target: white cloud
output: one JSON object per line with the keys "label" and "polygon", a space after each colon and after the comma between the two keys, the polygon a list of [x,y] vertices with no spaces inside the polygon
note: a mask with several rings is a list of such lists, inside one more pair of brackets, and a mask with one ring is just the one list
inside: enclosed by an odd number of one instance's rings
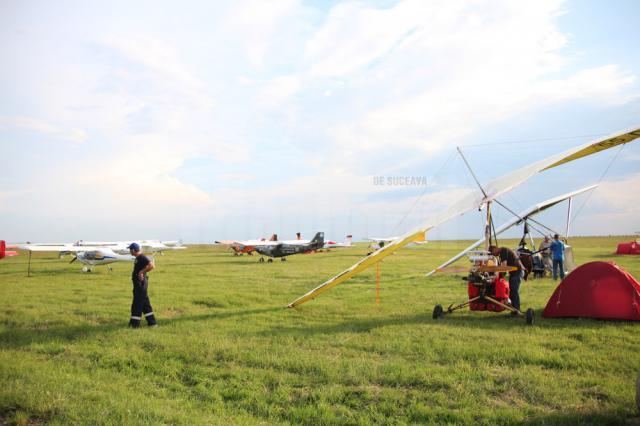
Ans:
{"label": "white cloud", "polygon": [[288,50],[290,45],[298,42],[295,36],[307,19],[307,12],[297,0],[279,0],[266,2],[259,0],[244,0],[234,2],[232,8],[228,10],[220,24],[220,33],[229,37],[228,42],[234,45],[239,45],[240,49],[250,66],[259,70],[265,68],[273,59],[271,55],[280,56],[283,52]]}
{"label": "white cloud", "polygon": [[75,143],[84,143],[87,139],[87,135],[84,130],[76,128],[66,128],[55,125],[45,120],[32,117],[11,115],[0,116],[0,130],[14,130],[19,129],[26,130],[52,137],[58,140],[62,140]]}
{"label": "white cloud", "polygon": [[640,215],[640,205],[637,192],[632,189],[640,188],[640,173],[635,173],[626,177],[604,181],[585,202],[585,211],[580,213],[576,218],[574,227],[577,233],[584,235],[613,234],[627,234],[640,230],[640,223],[638,219]]}
{"label": "white cloud", "polygon": [[467,2],[426,2],[406,0],[389,9],[378,10],[361,3],[352,3],[336,6],[323,26],[308,43],[305,57],[309,63],[309,75],[316,77],[329,76],[349,79],[349,87],[360,97],[354,107],[356,112],[343,123],[336,123],[329,133],[339,145],[358,146],[360,150],[388,149],[389,145],[416,148],[427,152],[440,149],[468,136],[482,127],[549,104],[571,101],[626,103],[638,96],[624,91],[635,82],[635,76],[612,65],[577,71],[565,78],[553,78],[568,62],[561,54],[567,43],[566,37],[557,29],[556,18],[563,13],[562,3],[555,0],[516,5],[507,1],[480,5]]}
{"label": "white cloud", "polygon": [[296,75],[286,75],[274,79],[266,83],[258,95],[257,100],[260,106],[267,108],[274,108],[279,106],[288,99],[297,93],[301,89],[302,84],[300,76]]}

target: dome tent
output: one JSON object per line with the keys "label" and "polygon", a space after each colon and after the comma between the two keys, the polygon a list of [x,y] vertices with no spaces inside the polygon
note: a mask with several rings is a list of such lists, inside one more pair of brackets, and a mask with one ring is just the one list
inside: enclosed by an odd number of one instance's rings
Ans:
{"label": "dome tent", "polygon": [[569,274],[558,286],[548,302],[542,316],[547,318],[562,317],[576,317],[640,321],[640,283],[633,277],[613,262],[605,262],[597,261],[582,265]]}
{"label": "dome tent", "polygon": [[640,245],[635,241],[633,241],[629,243],[619,243],[617,249],[616,254],[629,254],[636,255],[640,254]]}

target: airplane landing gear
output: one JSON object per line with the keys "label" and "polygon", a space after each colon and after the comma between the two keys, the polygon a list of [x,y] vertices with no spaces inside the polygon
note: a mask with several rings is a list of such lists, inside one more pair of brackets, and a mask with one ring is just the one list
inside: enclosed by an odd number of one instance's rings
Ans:
{"label": "airplane landing gear", "polygon": [[273,263],[273,259],[271,258],[270,258],[266,261],[269,263]]}
{"label": "airplane landing gear", "polygon": [[437,319],[443,316],[444,315],[444,311],[442,305],[438,304],[434,307],[433,314],[433,319]]}
{"label": "airplane landing gear", "polygon": [[261,257],[259,260],[260,263],[264,263],[265,259],[264,261],[264,258]]}
{"label": "airplane landing gear", "polygon": [[284,258],[283,256],[281,259],[281,262],[285,262],[286,260],[285,256]]}
{"label": "airplane landing gear", "polygon": [[91,268],[87,266],[83,266],[82,271],[86,273],[88,272],[92,272],[92,269]]}
{"label": "airplane landing gear", "polygon": [[529,325],[533,325],[534,321],[534,311],[532,308],[528,308],[525,315],[526,319],[526,323]]}

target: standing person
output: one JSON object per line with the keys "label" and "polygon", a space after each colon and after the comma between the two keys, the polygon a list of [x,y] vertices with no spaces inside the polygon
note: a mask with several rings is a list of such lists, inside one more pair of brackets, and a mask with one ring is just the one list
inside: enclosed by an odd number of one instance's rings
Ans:
{"label": "standing person", "polygon": [[544,240],[540,243],[539,250],[545,270],[550,272],[553,270],[550,247],[551,245],[551,240],[549,236],[545,235]]}
{"label": "standing person", "polygon": [[504,265],[516,267],[517,269],[509,272],[509,285],[511,305],[519,311],[520,311],[520,303],[519,290],[524,270],[524,266],[515,252],[511,249],[504,247],[490,246],[489,251],[492,255],[498,257],[501,265]]}
{"label": "standing person", "polygon": [[555,233],[554,238],[550,246],[552,254],[553,268],[553,279],[557,281],[558,273],[558,268],[561,279],[564,279],[565,275],[564,266],[564,254],[565,246],[563,242],[559,240],[559,235]]}
{"label": "standing person", "polygon": [[132,274],[133,290],[133,301],[131,307],[131,315],[129,327],[134,328],[139,328],[143,313],[149,327],[157,325],[147,292],[148,288],[148,280],[147,273],[156,267],[154,264],[147,256],[143,254],[140,245],[134,242],[128,246],[131,255],[135,257]]}

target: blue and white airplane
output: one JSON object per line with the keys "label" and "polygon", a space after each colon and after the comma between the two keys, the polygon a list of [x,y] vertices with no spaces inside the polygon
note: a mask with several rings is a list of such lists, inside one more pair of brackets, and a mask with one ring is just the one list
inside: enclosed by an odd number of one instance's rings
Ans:
{"label": "blue and white airplane", "polygon": [[[77,261],[83,264],[82,272],[92,272],[94,266],[107,265],[117,262],[130,262],[135,259],[129,253],[128,245],[133,241],[125,242],[85,242],[81,240],[74,243],[66,243],[48,244],[44,243],[28,244],[19,245],[18,249],[33,252],[50,252],[57,253],[61,259],[68,254],[74,255],[70,263]],[[187,248],[178,243],[173,241],[164,243],[158,240],[135,241],[142,247],[143,251],[150,253],[161,253],[168,250],[178,250]],[[108,265],[107,269],[112,269]]]}

